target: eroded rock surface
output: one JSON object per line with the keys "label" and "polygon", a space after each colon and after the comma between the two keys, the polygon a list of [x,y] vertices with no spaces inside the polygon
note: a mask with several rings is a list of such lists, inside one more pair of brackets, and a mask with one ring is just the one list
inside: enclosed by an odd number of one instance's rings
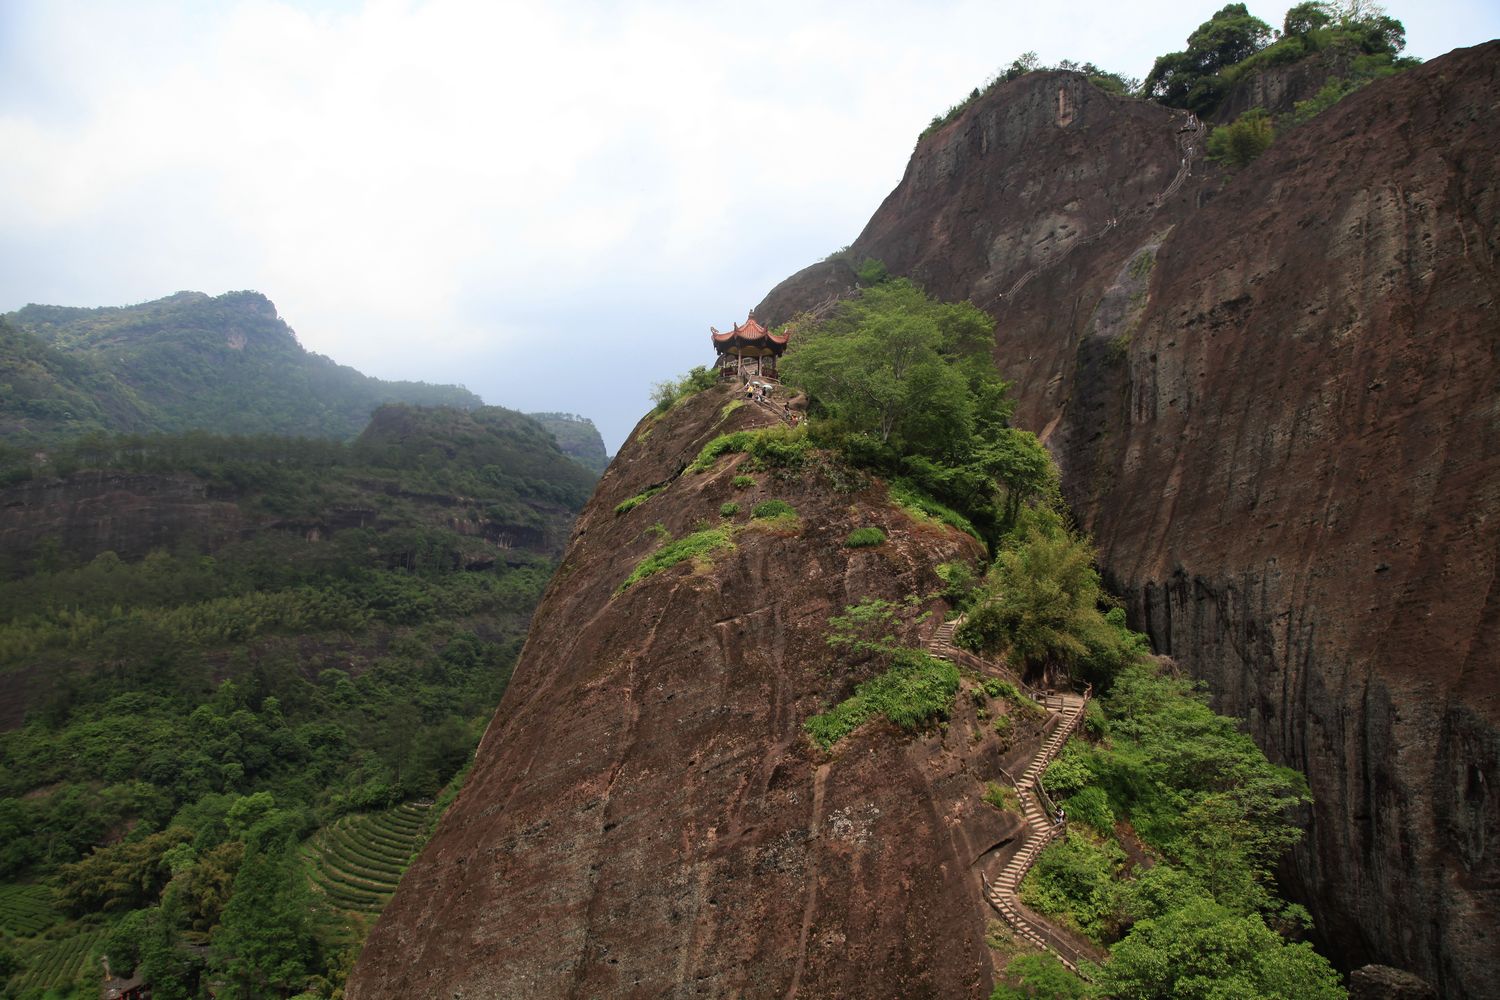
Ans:
{"label": "eroded rock surface", "polygon": [[[996,363],[1017,385],[1020,422],[1043,434],[1062,465],[1070,501],[1099,544],[1105,571],[1160,649],[1210,682],[1219,710],[1245,718],[1264,749],[1308,774],[1317,803],[1287,876],[1313,910],[1336,958],[1351,967],[1374,961],[1414,970],[1450,997],[1495,996],[1500,937],[1500,685],[1494,668],[1500,660],[1500,335],[1497,331],[1500,128],[1500,43],[1489,42],[1370,86],[1277,141],[1259,161],[1233,176],[1199,162],[1164,202],[1154,203],[1180,170],[1181,132],[1165,110],[1096,92],[1074,74],[1031,74],[997,90],[919,146],[903,179],[850,249],[849,259],[879,258],[945,299],[969,298],[998,317]],[[800,272],[771,293],[757,312],[774,323],[848,289],[848,278],[833,261]]]}
{"label": "eroded rock surface", "polygon": [[[714,434],[775,421],[755,405],[726,410],[728,391],[715,388],[640,426],[602,479],[532,626],[525,650],[463,790],[377,924],[348,985],[349,1000],[383,997],[984,997],[992,978],[977,861],[1014,845],[1021,823],[981,802],[985,781],[1025,759],[1036,742],[1001,753],[991,728],[978,724],[965,697],[946,731],[913,738],[881,722],[865,726],[825,757],[803,735],[804,720],[850,694],[857,679],[827,647],[828,617],[869,595],[895,600],[938,591],[935,563],[983,556],[977,541],[944,527],[916,522],[889,504],[880,485],[836,471],[756,472],[756,486],[736,489],[730,480],[746,472],[746,455],[727,456],[706,474],[680,473]],[[701,566],[683,563],[617,592],[634,567],[660,544],[656,522],[679,538],[703,525],[740,524],[734,547]],[[784,499],[801,515],[797,531],[747,526],[751,505],[766,498]],[[848,531],[874,523],[890,537],[876,549],[845,548]],[[626,513],[614,513],[621,501],[663,483],[668,488]],[[913,642],[937,626],[937,613],[914,626]],[[720,506],[732,500],[742,512],[721,521]]]}

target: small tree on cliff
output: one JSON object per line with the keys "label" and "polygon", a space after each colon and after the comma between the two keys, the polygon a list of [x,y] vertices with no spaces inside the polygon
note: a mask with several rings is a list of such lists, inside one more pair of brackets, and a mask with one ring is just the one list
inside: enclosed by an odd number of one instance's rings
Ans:
{"label": "small tree on cliff", "polygon": [[1023,502],[1055,490],[1055,469],[1035,436],[1008,425],[1014,406],[990,356],[994,321],[970,303],[938,303],[906,279],[895,279],[864,290],[858,298],[846,301],[828,321],[801,327],[782,363],[783,378],[807,392],[818,435],[858,464],[910,479],[916,486],[961,511],[994,538],[1013,522]]}
{"label": "small tree on cliff", "polygon": [[1149,98],[1171,106],[1187,108],[1201,114],[1209,113],[1222,97],[1223,86],[1219,71],[1247,58],[1265,46],[1272,36],[1272,30],[1268,24],[1249,14],[1245,4],[1237,3],[1224,6],[1189,36],[1186,49],[1158,57],[1143,84],[1144,92]]}

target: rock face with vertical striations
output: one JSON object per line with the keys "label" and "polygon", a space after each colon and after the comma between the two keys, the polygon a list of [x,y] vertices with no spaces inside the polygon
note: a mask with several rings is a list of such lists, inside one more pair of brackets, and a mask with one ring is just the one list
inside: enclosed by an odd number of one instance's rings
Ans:
{"label": "rock face with vertical striations", "polygon": [[[1336,958],[1352,968],[1373,961],[1418,973],[1449,997],[1494,997],[1500,941],[1500,627],[1500,320],[1500,184],[1500,42],[1487,42],[1371,85],[1279,139],[1257,162],[1234,174],[1203,163],[1166,109],[1099,93],[1074,74],[1034,73],[997,89],[919,145],[904,176],[847,255],[878,258],[945,299],[970,298],[997,317],[996,363],[1016,384],[1020,423],[1042,433],[1063,467],[1068,498],[1099,545],[1105,572],[1159,648],[1208,682],[1218,709],[1242,717],[1270,756],[1307,772],[1316,799],[1309,836],[1288,864],[1289,886],[1309,904]],[[756,312],[775,323],[848,292],[849,265],[834,260],[793,275]]]}
{"label": "rock face with vertical striations", "polygon": [[[826,756],[804,735],[803,721],[849,695],[872,665],[849,667],[827,647],[828,617],[868,596],[897,601],[914,594],[939,613],[937,563],[982,558],[982,547],[967,534],[902,513],[878,482],[815,462],[796,470],[749,471],[746,455],[726,455],[704,474],[683,471],[715,434],[776,423],[760,406],[731,404],[728,390],[717,387],[639,425],[598,485],[534,621],[522,657],[460,795],[374,929],[347,986],[350,1000],[395,996],[432,998],[786,996],[983,997],[992,978],[978,861],[1019,842],[1021,821],[982,802],[984,783],[1029,757],[1036,739],[1001,752],[992,727],[978,722],[970,698],[959,698],[951,724],[913,737],[882,721],[864,725]],[[662,545],[656,524],[675,538],[732,525],[733,545],[619,588],[643,558]],[[750,508],[770,498],[792,505],[798,525],[755,523]],[[882,526],[888,541],[874,549],[846,547],[849,530]],[[942,619],[936,613],[908,624],[910,642],[920,642]],[[616,507],[659,485],[663,490],[622,513]],[[742,510],[721,518],[726,502]]]}

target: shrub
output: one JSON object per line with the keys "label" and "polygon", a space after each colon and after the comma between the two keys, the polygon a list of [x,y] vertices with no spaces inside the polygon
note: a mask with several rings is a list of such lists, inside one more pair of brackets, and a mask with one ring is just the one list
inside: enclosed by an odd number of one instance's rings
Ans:
{"label": "shrub", "polygon": [[888,494],[893,502],[918,520],[936,520],[978,538],[980,534],[969,519],[920,491],[907,480],[896,479],[888,485]]}
{"label": "shrub", "polygon": [[[758,468],[771,467],[795,468],[801,465],[813,446],[804,428],[776,427],[736,431],[717,436],[705,445],[687,471],[695,473],[707,472],[724,454],[748,452]],[[745,485],[752,485],[755,480],[745,477],[751,481]]]}
{"label": "shrub", "polygon": [[988,782],[982,799],[990,805],[1002,811],[1020,812],[1018,795],[1013,788],[994,782]]}
{"label": "shrub", "polygon": [[803,727],[821,748],[828,750],[869,718],[881,713],[904,731],[914,732],[935,720],[948,718],[959,683],[957,666],[919,650],[901,649],[893,653],[893,667],[858,686],[854,694],[827,712],[808,718]]}
{"label": "shrub", "polygon": [[1100,786],[1092,785],[1082,789],[1065,801],[1065,807],[1069,820],[1083,823],[1092,828],[1104,837],[1113,834],[1115,816],[1110,806],[1107,793]]}
{"label": "shrub", "polygon": [[752,508],[751,517],[757,519],[763,519],[778,518],[789,515],[795,517],[797,512],[790,504],[778,499],[768,499],[757,504]]}
{"label": "shrub", "polygon": [[960,560],[942,563],[935,567],[935,572],[945,585],[942,595],[952,607],[962,609],[970,603],[974,595],[977,584],[976,574],[973,566],[969,562]]}
{"label": "shrub", "polygon": [[663,485],[650,488],[621,502],[613,510],[616,515],[621,515],[639,506],[667,488]]}
{"label": "shrub", "polygon": [[880,527],[868,526],[855,529],[849,533],[844,543],[846,547],[854,548],[879,546],[885,542],[887,537],[885,533]]}
{"label": "shrub", "polygon": [[874,285],[880,284],[888,280],[889,274],[885,264],[880,260],[873,258],[866,258],[856,271],[856,277],[860,285],[868,287]]}
{"label": "shrub", "polygon": [[1086,745],[1076,740],[1070,740],[1056,758],[1048,765],[1043,775],[1043,785],[1053,796],[1060,797],[1070,796],[1099,780],[1092,754]]}
{"label": "shrub", "polygon": [[679,379],[657,383],[652,390],[651,397],[655,404],[654,413],[663,413],[681,401],[696,393],[714,386],[718,380],[715,373],[704,366],[695,366],[684,376]]}
{"label": "shrub", "polygon": [[620,592],[643,579],[688,559],[706,558],[719,548],[733,548],[732,531],[727,528],[712,528],[698,531],[675,541],[669,541],[641,562],[615,592]]}
{"label": "shrub", "polygon": [[1097,845],[1076,830],[1070,830],[1063,839],[1056,841],[1042,852],[1032,870],[1023,881],[1020,894],[1022,901],[1042,914],[1070,916],[1088,937],[1099,942],[1116,921],[1116,911],[1122,897],[1113,877],[1125,864],[1125,853],[1113,840]]}
{"label": "shrub", "polygon": [[704,445],[696,459],[688,466],[688,472],[701,473],[708,471],[722,455],[746,451],[755,431],[738,431],[717,436]]}
{"label": "shrub", "polygon": [[733,477],[731,481],[732,488],[743,489],[755,486],[756,482],[755,477],[748,475],[741,474]]}
{"label": "shrub", "polygon": [[1018,955],[1010,961],[1005,970],[1006,978],[1018,982],[1014,987],[1007,982],[997,983],[989,1000],[1033,1000],[1038,997],[1053,1000],[1082,1000],[1095,995],[1087,983],[1066,968],[1053,954],[1043,952]]}
{"label": "shrub", "polygon": [[748,449],[757,467],[800,468],[814,446],[805,426],[794,428],[783,426],[777,426],[756,431]]}
{"label": "shrub", "polygon": [[719,511],[721,517],[731,517],[739,512],[741,506],[736,502],[731,501],[721,504]]}
{"label": "shrub", "polygon": [[1217,128],[1209,135],[1206,146],[1210,158],[1226,161],[1234,167],[1246,166],[1264,152],[1273,141],[1274,133],[1270,117],[1263,109],[1255,108],[1244,113],[1231,124]]}

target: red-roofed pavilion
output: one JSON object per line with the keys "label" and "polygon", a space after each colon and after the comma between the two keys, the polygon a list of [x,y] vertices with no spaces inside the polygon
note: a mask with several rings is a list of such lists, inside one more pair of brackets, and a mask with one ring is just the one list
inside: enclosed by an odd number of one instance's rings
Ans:
{"label": "red-roofed pavilion", "polygon": [[751,311],[744,324],[737,324],[729,331],[721,332],[711,326],[711,338],[718,355],[716,363],[721,379],[756,377],[776,379],[776,362],[786,348],[789,335],[773,333],[760,324]]}

